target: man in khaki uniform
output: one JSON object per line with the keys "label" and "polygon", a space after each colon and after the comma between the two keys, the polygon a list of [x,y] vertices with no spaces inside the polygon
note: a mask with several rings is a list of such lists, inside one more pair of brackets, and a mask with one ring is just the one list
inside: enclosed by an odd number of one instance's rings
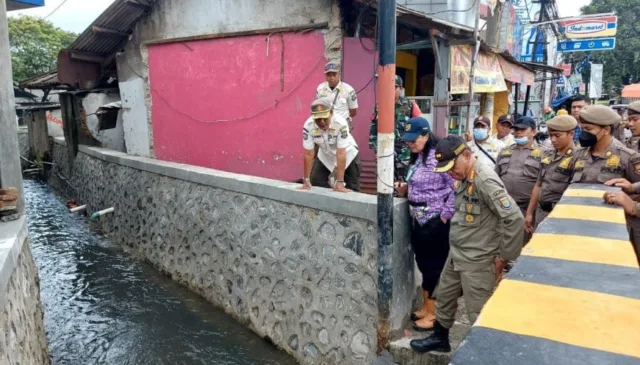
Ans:
{"label": "man in khaki uniform", "polygon": [[491,296],[507,262],[517,259],[522,247],[524,228],[524,219],[514,200],[508,195],[501,181],[492,169],[479,161],[460,137],[448,136],[436,145],[436,158],[438,162],[434,171],[447,173],[457,181],[455,185],[455,212],[451,220],[450,235],[450,251],[438,285],[436,317],[432,335],[424,339],[411,341],[410,346],[417,352],[440,351],[447,352],[451,350],[448,337],[449,329],[453,326],[459,297],[464,295],[470,322],[475,322],[484,305]]}
{"label": "man in khaki uniform", "polygon": [[532,193],[531,199],[525,217],[525,230],[530,233],[545,219],[559,201],[570,183],[574,160],[574,153],[576,149],[573,139],[578,122],[571,115],[555,116],[547,122],[551,142],[555,150],[547,151],[543,154],[541,171]]}
{"label": "man in khaki uniform", "polygon": [[[536,132],[536,124],[534,119],[529,117],[521,117],[516,121],[514,137],[515,144],[502,150],[498,156],[495,171],[503,182],[507,192],[515,200],[524,217],[526,214],[534,187],[535,186],[542,167],[541,163],[543,151],[540,147],[536,145],[534,139]],[[524,244],[528,243],[531,237],[531,233],[527,232],[524,235]]]}
{"label": "man in khaki uniform", "polygon": [[[601,105],[595,105],[580,111],[580,124],[582,131],[580,138],[581,148],[577,151],[573,175],[571,183],[583,183],[615,185],[622,187],[624,191],[630,194],[635,192],[632,184],[640,182],[640,153],[630,149],[612,136],[612,126],[619,124],[620,116],[609,107]],[[630,239],[637,246],[640,242],[640,219],[627,215],[627,225],[630,231]]]}

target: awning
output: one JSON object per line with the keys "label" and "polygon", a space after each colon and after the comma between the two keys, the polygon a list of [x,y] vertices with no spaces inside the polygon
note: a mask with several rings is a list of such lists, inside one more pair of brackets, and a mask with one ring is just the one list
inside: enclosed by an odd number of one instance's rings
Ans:
{"label": "awning", "polygon": [[556,67],[546,65],[538,63],[528,62],[522,62],[524,65],[538,72],[548,72],[558,76],[564,73],[564,69]]}
{"label": "awning", "polygon": [[622,90],[622,97],[625,98],[640,98],[640,84],[633,84],[625,86]]}
{"label": "awning", "polygon": [[530,86],[534,85],[535,79],[535,73],[517,64],[510,62],[502,56],[498,54],[499,61],[505,80],[515,83]]}

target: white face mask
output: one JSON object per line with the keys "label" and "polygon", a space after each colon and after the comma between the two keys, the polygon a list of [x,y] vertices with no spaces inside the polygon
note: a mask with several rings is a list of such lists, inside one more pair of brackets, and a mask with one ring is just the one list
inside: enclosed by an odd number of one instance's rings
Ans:
{"label": "white face mask", "polygon": [[401,97],[405,97],[405,90],[404,87],[401,91]]}

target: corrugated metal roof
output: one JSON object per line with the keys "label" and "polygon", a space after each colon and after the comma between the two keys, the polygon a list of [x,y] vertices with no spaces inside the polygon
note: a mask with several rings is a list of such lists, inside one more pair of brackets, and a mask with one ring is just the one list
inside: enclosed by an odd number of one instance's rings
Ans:
{"label": "corrugated metal roof", "polygon": [[61,84],[57,76],[57,71],[50,71],[50,72],[35,76],[31,78],[21,81],[19,85],[21,88],[32,89],[42,89],[57,88],[61,86]]}
{"label": "corrugated metal roof", "polygon": [[[130,34],[137,21],[151,8],[155,0],[117,0],[102,13],[74,42],[70,48],[71,50],[81,52],[103,56],[108,56],[118,51],[128,39],[126,35]],[[94,31],[94,27],[102,28],[114,32],[110,33],[98,33]]]}

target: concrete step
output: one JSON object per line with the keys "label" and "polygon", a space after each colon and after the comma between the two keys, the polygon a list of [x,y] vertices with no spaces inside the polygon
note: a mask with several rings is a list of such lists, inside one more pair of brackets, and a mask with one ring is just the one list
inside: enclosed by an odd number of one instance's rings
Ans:
{"label": "concrete step", "polygon": [[390,347],[389,351],[391,354],[394,362],[400,365],[448,365],[452,355],[468,332],[470,328],[469,324],[464,324],[456,322],[450,331],[450,341],[452,348],[451,353],[440,353],[436,352],[428,353],[419,353],[412,350],[409,344],[411,340],[424,338],[431,333],[423,333],[412,331],[410,336],[399,339],[390,343]]}
{"label": "concrete step", "polygon": [[[453,354],[468,332],[471,328],[466,311],[466,307],[461,297],[458,302],[458,310],[456,314],[456,321],[450,332],[450,341],[452,349],[451,353],[419,353],[412,350],[409,344],[411,340],[424,338],[430,335],[431,332],[422,333],[409,328],[405,329],[405,336],[390,343],[389,351],[392,357],[394,363],[401,365],[448,365]],[[409,327],[413,324],[409,322]]]}

